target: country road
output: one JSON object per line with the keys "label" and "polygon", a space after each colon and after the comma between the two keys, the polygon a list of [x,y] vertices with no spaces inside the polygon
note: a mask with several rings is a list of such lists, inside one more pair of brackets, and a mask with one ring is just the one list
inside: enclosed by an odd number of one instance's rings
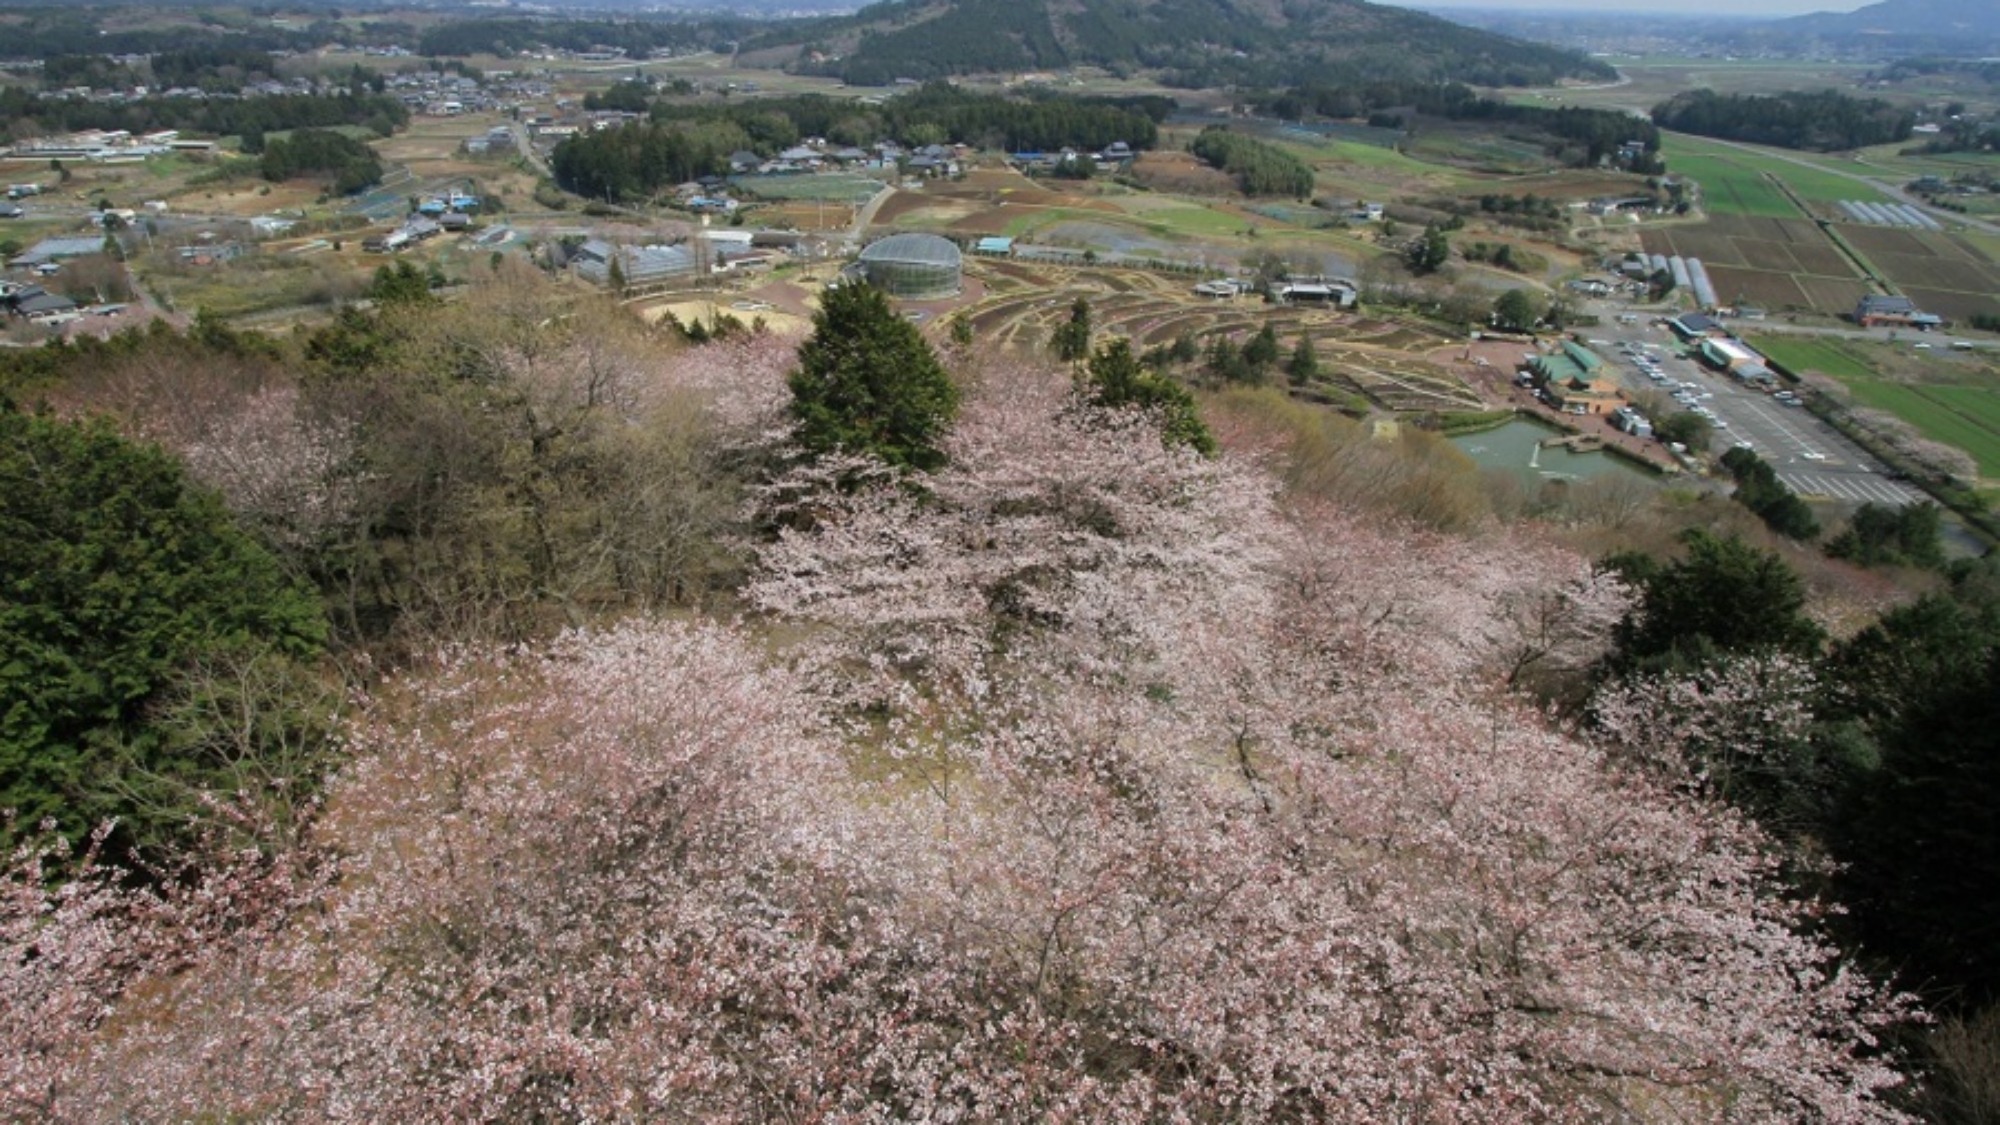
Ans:
{"label": "country road", "polygon": [[882,189],[873,194],[856,212],[855,220],[847,241],[850,246],[858,247],[865,238],[868,227],[873,223],[875,216],[897,189],[885,184]]}
{"label": "country road", "polygon": [[509,130],[513,136],[517,150],[538,174],[553,181],[552,170],[536,150],[525,126],[519,120],[513,120],[509,122]]}

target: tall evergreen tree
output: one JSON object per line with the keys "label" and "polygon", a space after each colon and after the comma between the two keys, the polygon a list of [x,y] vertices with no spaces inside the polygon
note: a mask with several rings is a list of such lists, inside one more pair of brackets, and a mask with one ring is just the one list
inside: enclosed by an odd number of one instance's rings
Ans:
{"label": "tall evergreen tree", "polygon": [[1407,260],[1412,273],[1427,274],[1434,272],[1448,262],[1450,257],[1450,247],[1446,232],[1440,227],[1434,224],[1427,226],[1421,236],[1411,243],[1406,253]]}
{"label": "tall evergreen tree", "polygon": [[1273,326],[1267,321],[1260,329],[1244,346],[1242,353],[1245,371],[1248,381],[1261,383],[1270,370],[1277,364],[1281,354]]}
{"label": "tall evergreen tree", "polygon": [[1217,452],[1214,436],[1200,417],[1193,396],[1186,388],[1169,377],[1144,366],[1124,338],[1116,338],[1097,350],[1089,359],[1079,389],[1093,405],[1110,409],[1135,407],[1155,414],[1159,421],[1163,440],[1170,445],[1184,445],[1207,457]]}
{"label": "tall evergreen tree", "polygon": [[1091,309],[1086,297],[1078,296],[1072,304],[1069,319],[1052,333],[1051,344],[1058,358],[1066,362],[1077,363],[1090,358],[1093,332]]}
{"label": "tall evergreen tree", "polygon": [[1789,652],[1804,655],[1817,654],[1825,633],[1805,613],[1806,589],[1798,574],[1776,555],[1759,549],[1732,535],[1719,536],[1696,528],[1685,535],[1686,556],[1666,564],[1641,555],[1616,556],[1607,563],[1639,588],[1640,602],[1616,629],[1617,663],[1626,668],[1686,668],[1700,665],[1721,653]]}
{"label": "tall evergreen tree", "polygon": [[938,446],[958,410],[959,392],[915,326],[895,314],[884,294],[872,286],[855,282],[828,291],[814,320],[815,331],[800,350],[800,366],[789,378],[800,442],[815,454],[838,449],[872,455],[893,466],[927,471],[943,466],[946,457]]}
{"label": "tall evergreen tree", "polygon": [[266,657],[278,662],[312,657],[325,640],[326,624],[313,593],[284,574],[275,559],[233,523],[218,497],[189,483],[178,464],[156,447],[135,445],[100,423],[73,424],[0,408],[0,693],[0,808],[15,810],[16,820],[0,822],[0,847],[47,818],[74,839],[104,820],[117,819],[120,845],[149,841],[185,828],[192,810],[185,793],[205,788],[228,792],[228,771],[191,759],[157,722],[179,677],[192,666]]}
{"label": "tall evergreen tree", "polygon": [[1310,383],[1319,375],[1319,365],[1316,354],[1310,335],[1302,333],[1286,365],[1287,376],[1293,384],[1302,386]]}

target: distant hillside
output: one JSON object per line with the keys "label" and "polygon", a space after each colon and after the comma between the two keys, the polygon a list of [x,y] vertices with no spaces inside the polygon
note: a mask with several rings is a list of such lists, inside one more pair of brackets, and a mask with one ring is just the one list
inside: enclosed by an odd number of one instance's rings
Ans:
{"label": "distant hillside", "polygon": [[1480,85],[1535,85],[1567,77],[1612,78],[1612,69],[1577,52],[1510,39],[1411,10],[1351,0],[894,0],[866,7],[852,16],[787,25],[743,41],[741,51],[792,70],[834,75],[858,85],[884,85],[900,78],[927,79],[970,73],[1031,71],[1089,64],[1119,72],[1149,71],[1180,87],[1275,86],[1340,79],[1455,80]]}
{"label": "distant hillside", "polygon": [[1753,42],[1783,44],[1802,49],[1830,49],[1844,53],[1877,55],[1935,54],[1956,57],[1979,57],[2000,53],[2000,18],[1992,0],[1885,0],[1848,13],[1815,13],[1769,23],[1743,33],[1742,39]]}

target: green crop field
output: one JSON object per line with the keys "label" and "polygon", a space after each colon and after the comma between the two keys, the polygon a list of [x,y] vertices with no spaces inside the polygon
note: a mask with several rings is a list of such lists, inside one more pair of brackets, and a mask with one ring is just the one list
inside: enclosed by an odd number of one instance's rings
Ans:
{"label": "green crop field", "polygon": [[731,177],[730,183],[744,192],[766,200],[786,200],[863,202],[887,186],[881,180],[850,174],[822,173],[810,175],[747,175]]}
{"label": "green crop field", "polygon": [[1755,172],[1735,162],[1711,156],[1669,155],[1668,168],[1673,174],[1690,177],[1701,184],[1704,206],[1709,213],[1776,218],[1799,218],[1800,214],[1778,189]]}
{"label": "green crop field", "polygon": [[1419,135],[1403,144],[1405,154],[1426,161],[1475,166],[1484,171],[1506,174],[1530,173],[1550,169],[1554,164],[1539,146],[1469,129],[1448,130],[1436,129]]}
{"label": "green crop field", "polygon": [[1749,341],[1753,347],[1794,374],[1811,369],[1844,380],[1856,379],[1863,380],[1873,379],[1875,373],[1859,360],[1836,343],[1818,339],[1796,337],[1762,336]]}
{"label": "green crop field", "polygon": [[1244,218],[1207,208],[1190,206],[1146,212],[1142,220],[1158,233],[1195,236],[1221,236],[1241,234],[1250,224]]}
{"label": "green crop field", "polygon": [[[1783,154],[1725,145],[1699,138],[1666,133],[1662,149],[1671,173],[1689,175],[1703,184],[1711,212],[1774,217],[1796,217],[1796,211],[1768,181],[1766,175],[1781,179],[1799,198],[1815,203],[1835,204],[1843,200],[1880,201],[1888,198],[1875,187],[1836,171],[1837,159],[1813,154]],[[1879,174],[1880,170],[1856,165],[1856,174]]]}
{"label": "green crop field", "polygon": [[1437,166],[1411,157],[1398,150],[1354,141],[1338,140],[1320,144],[1296,146],[1298,155],[1316,164],[1323,162],[1343,163],[1368,168],[1420,174],[1433,173],[1439,170]]}
{"label": "green crop field", "polygon": [[2000,478],[2000,393],[1981,387],[1947,386],[1913,386],[1862,379],[1845,381],[1861,404],[1891,413],[1914,426],[1925,437],[1964,450],[1975,459],[1984,478]]}

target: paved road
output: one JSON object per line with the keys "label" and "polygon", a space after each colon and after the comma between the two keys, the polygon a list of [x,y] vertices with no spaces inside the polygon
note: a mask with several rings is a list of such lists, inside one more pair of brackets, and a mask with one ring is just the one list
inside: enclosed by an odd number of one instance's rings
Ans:
{"label": "paved road", "polygon": [[867,230],[872,224],[879,209],[893,196],[896,189],[888,185],[884,185],[856,210],[855,218],[847,240],[847,245],[851,248],[860,246],[865,238]]}
{"label": "paved road", "polygon": [[[1618,379],[1628,387],[1666,394],[1678,389],[1694,397],[1691,405],[1711,410],[1717,422],[1711,452],[1721,453],[1738,443],[1745,443],[1773,467],[1783,482],[1803,496],[1854,504],[1864,502],[1900,506],[1924,500],[1923,492],[1889,477],[1886,469],[1848,439],[1800,407],[1790,407],[1691,360],[1674,358],[1672,334],[1652,325],[1611,325],[1592,330],[1603,343],[1593,347],[1610,362]],[[1670,382],[1656,383],[1617,347],[1623,342],[1655,345],[1653,354]]]}
{"label": "paved road", "polygon": [[553,180],[552,170],[535,148],[531,138],[524,124],[517,120],[509,120],[508,125],[518,153],[543,177]]}

